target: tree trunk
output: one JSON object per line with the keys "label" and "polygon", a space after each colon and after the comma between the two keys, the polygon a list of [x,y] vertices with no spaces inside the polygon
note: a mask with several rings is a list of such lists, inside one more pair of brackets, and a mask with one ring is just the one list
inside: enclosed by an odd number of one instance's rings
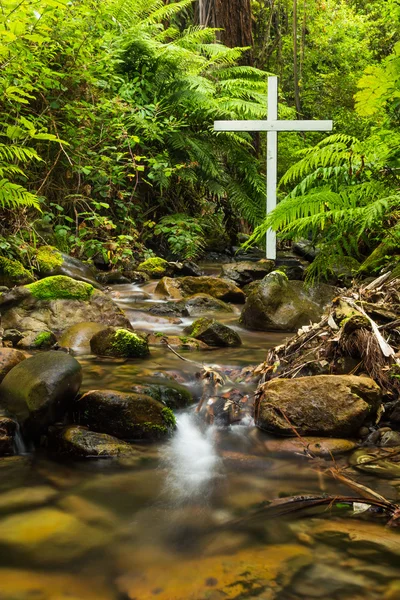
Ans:
{"label": "tree trunk", "polygon": [[[199,24],[205,26],[220,28],[221,30],[218,34],[219,40],[229,47],[249,47],[253,48],[251,0],[198,0],[198,14]],[[248,51],[241,61],[244,64],[253,64],[253,58],[252,51]]]}

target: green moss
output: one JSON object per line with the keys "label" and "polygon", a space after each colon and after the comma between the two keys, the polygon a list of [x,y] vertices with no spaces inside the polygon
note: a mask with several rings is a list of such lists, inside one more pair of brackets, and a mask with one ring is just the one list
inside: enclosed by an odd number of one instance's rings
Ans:
{"label": "green moss", "polygon": [[52,246],[43,246],[38,249],[36,256],[36,261],[38,266],[39,272],[44,273],[50,273],[63,264],[63,259],[61,254],[58,249]]}
{"label": "green moss", "polygon": [[28,282],[33,281],[33,277],[29,271],[18,261],[12,260],[4,257],[0,257],[0,275],[1,285],[13,285],[19,283],[23,284]]}
{"label": "green moss", "polygon": [[170,264],[165,260],[159,257],[153,257],[155,258],[150,258],[145,261],[138,266],[138,270],[142,271],[154,276],[161,276],[165,274]]}
{"label": "green moss", "polygon": [[53,340],[53,335],[51,332],[47,331],[42,331],[44,332],[39,333],[35,339],[33,343],[36,348],[40,348],[44,346],[49,346]]}
{"label": "green moss", "polygon": [[124,357],[134,356],[139,358],[148,356],[149,352],[147,341],[135,333],[125,329],[116,329],[114,338],[110,344],[116,355]]}
{"label": "green moss", "polygon": [[170,427],[174,428],[176,425],[176,420],[175,416],[173,412],[170,408],[166,407],[162,409],[162,415],[164,420],[168,427]]}
{"label": "green moss", "polygon": [[61,276],[56,276],[48,277],[26,286],[35,298],[42,300],[68,299],[75,300],[88,301],[92,296],[94,289],[92,285],[79,281],[77,281],[69,277],[59,275]]}
{"label": "green moss", "polygon": [[157,332],[153,335],[156,337],[160,338],[164,336],[164,333],[162,332]]}
{"label": "green moss", "polygon": [[212,324],[213,320],[206,317],[205,317],[195,320],[191,326],[190,335],[192,337],[197,337],[201,332]]}

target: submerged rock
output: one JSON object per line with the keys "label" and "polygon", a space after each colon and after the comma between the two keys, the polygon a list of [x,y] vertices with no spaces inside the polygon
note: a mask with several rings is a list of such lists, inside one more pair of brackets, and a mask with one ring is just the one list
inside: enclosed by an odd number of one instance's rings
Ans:
{"label": "submerged rock", "polygon": [[94,322],[83,322],[74,325],[65,330],[59,340],[59,343],[61,347],[72,349],[75,352],[79,352],[89,354],[91,350],[90,347],[90,341],[94,335],[100,331],[105,329],[106,325]]}
{"label": "submerged rock", "polygon": [[61,352],[51,351],[38,354],[25,360],[14,367],[5,377],[0,385],[0,403],[25,428],[34,435],[44,432],[48,426],[63,417],[68,407],[73,401],[79,390],[82,379],[82,370],[80,365],[73,357]]}
{"label": "submerged rock", "polygon": [[245,295],[242,290],[233,283],[219,278],[207,276],[201,276],[199,277],[185,277],[173,279],[167,277],[163,277],[157,286],[155,292],[160,295],[180,299],[197,294],[207,294],[213,297],[226,302],[240,303],[244,303],[245,299]]}
{"label": "submerged rock", "polygon": [[148,312],[155,315],[177,316],[181,317],[196,316],[206,313],[208,314],[212,312],[221,312],[232,313],[233,309],[230,305],[207,294],[201,294],[199,293],[184,299],[176,301],[163,302],[158,304],[153,304]]}
{"label": "submerged rock", "polygon": [[34,281],[32,274],[27,270],[24,267],[19,261],[14,260],[3,257],[0,257],[0,285],[5,286],[9,288],[18,285],[22,285],[30,283]]}
{"label": "submerged rock", "polygon": [[88,265],[79,260],[61,252],[53,246],[43,246],[38,249],[35,257],[35,261],[37,266],[37,273],[41,278],[45,278],[56,275],[62,275],[80,281],[88,283],[97,288],[101,287],[96,280],[94,273]]}
{"label": "submerged rock", "polygon": [[169,408],[149,396],[132,393],[126,393],[109,390],[98,390],[88,392],[76,401],[74,407],[74,418],[76,422],[87,426],[94,431],[107,433],[118,438],[131,441],[138,440],[148,440],[152,441],[167,437],[174,429],[176,424],[174,415]]}
{"label": "submerged rock", "polygon": [[58,509],[49,507],[30,511],[15,515],[9,516],[0,520],[0,547],[7,556],[16,560],[27,561],[40,565],[47,564],[52,565],[63,564],[80,557],[89,551],[107,541],[103,533],[95,528],[89,526],[75,517]]}
{"label": "submerged rock", "polygon": [[297,438],[283,439],[268,439],[260,444],[267,452],[275,455],[290,456],[294,454],[302,454],[306,455],[308,452],[315,456],[329,458],[333,455],[334,456],[352,451],[357,447],[356,441],[334,438],[306,437],[302,437],[302,439]]}
{"label": "submerged rock", "polygon": [[207,350],[211,349],[208,345],[201,341],[193,337],[187,336],[181,336],[165,335],[161,332],[157,332],[157,333],[149,335],[147,339],[149,345],[154,346],[165,346],[166,343],[173,348],[176,348],[180,350],[198,351],[199,350]]}
{"label": "submerged rock", "polygon": [[92,337],[90,341],[90,345],[92,353],[99,356],[121,357],[130,358],[142,358],[147,357],[150,353],[147,339],[132,331],[126,329],[111,327],[101,330]]}
{"label": "submerged rock", "polygon": [[192,394],[187,388],[178,384],[152,383],[145,383],[143,384],[134,384],[131,389],[133,393],[140,395],[146,395],[160,402],[171,409],[181,409],[190,406],[194,401]]}
{"label": "submerged rock", "polygon": [[235,282],[240,288],[256,280],[261,280],[275,268],[275,261],[267,259],[262,259],[256,262],[244,261],[234,263],[224,264],[221,268],[221,276],[229,279]]}
{"label": "submerged rock", "polygon": [[258,390],[261,394],[256,416],[256,425],[266,431],[283,435],[295,435],[294,431],[303,436],[330,436],[334,437],[355,436],[363,424],[374,419],[381,402],[381,390],[373,380],[367,377],[360,377],[349,375],[322,375],[290,379],[274,379],[261,386]]}
{"label": "submerged rock", "polygon": [[317,288],[306,289],[302,281],[290,281],[282,272],[274,271],[268,275],[259,283],[253,284],[239,320],[247,327],[259,331],[294,331],[307,324],[320,320],[325,306],[332,300],[335,292],[334,288],[325,284],[319,284]]}
{"label": "submerged rock", "polygon": [[11,348],[0,348],[0,383],[10,370],[27,358],[25,354],[21,351]]}
{"label": "submerged rock", "polygon": [[242,342],[238,333],[225,325],[213,319],[205,317],[195,320],[192,325],[183,330],[189,335],[198,339],[210,346],[225,347],[235,347],[240,346]]}
{"label": "submerged rock", "polygon": [[54,428],[49,433],[50,443],[50,447],[58,452],[66,454],[76,458],[108,458],[112,457],[141,455],[130,444],[110,435],[91,431],[85,427],[75,425],[71,425],[64,428]]}
{"label": "submerged rock", "polygon": [[116,303],[101,291],[94,289],[92,285],[63,276],[56,276],[46,278],[29,285],[16,288],[0,297],[0,308],[2,315],[2,324],[5,329],[17,329],[25,332],[40,332],[47,330],[57,334],[78,323],[91,321],[95,321],[106,325],[130,328],[130,323]]}
{"label": "submerged rock", "polygon": [[131,283],[131,279],[127,277],[120,271],[111,271],[109,272],[104,272],[97,275],[97,281],[103,285],[118,285],[127,284]]}

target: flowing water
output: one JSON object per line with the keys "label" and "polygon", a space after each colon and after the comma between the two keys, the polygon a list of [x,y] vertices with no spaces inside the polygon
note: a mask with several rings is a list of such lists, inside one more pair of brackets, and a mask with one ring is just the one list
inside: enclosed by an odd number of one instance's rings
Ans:
{"label": "flowing water", "polygon": [[[400,533],[386,527],[383,515],[354,515],[347,507],[314,509],[286,517],[266,518],[261,509],[265,502],[290,495],[327,493],[352,495],[352,492],[320,474],[329,463],[321,459],[312,464],[303,456],[280,457],[266,453],[251,417],[229,427],[209,426],[190,408],[177,413],[177,431],[170,441],[141,447],[145,460],[139,463],[128,460],[66,461],[41,452],[31,453],[21,446],[19,456],[0,459],[0,557],[0,600],[242,600],[253,597],[262,600],[308,600],[315,597],[325,600],[395,600],[400,598]],[[88,338],[82,334],[75,342],[75,351],[84,368],[83,390],[105,388],[129,391],[133,382],[172,377],[198,394],[197,366],[183,361],[163,347],[154,348],[148,360],[118,360],[94,358],[88,354]],[[248,332],[239,328],[238,310],[221,318],[241,332],[243,347],[185,354],[194,362],[208,365],[219,364],[229,373],[264,360],[267,349],[283,341],[283,335]],[[180,335],[191,318],[177,324],[143,312],[154,299],[154,283],[143,286],[114,286],[112,293],[138,328]],[[392,500],[397,499],[400,476],[395,473],[384,478],[362,473],[353,474],[357,479]],[[338,466],[348,466],[345,458],[339,459]],[[243,391],[252,391],[243,383]]]}

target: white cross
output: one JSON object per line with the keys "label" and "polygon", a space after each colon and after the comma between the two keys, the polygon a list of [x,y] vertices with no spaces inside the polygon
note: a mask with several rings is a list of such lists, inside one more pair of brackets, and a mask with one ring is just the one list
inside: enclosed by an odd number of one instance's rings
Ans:
{"label": "white cross", "polygon": [[[323,121],[313,120],[278,120],[278,77],[268,77],[268,111],[267,120],[227,121],[214,121],[214,129],[217,131],[267,131],[267,199],[266,206],[267,214],[271,212],[276,206],[277,172],[277,131],[331,131],[333,127],[333,120],[327,120]],[[266,246],[266,256],[271,259],[276,260],[276,233],[270,229],[267,233]]]}

